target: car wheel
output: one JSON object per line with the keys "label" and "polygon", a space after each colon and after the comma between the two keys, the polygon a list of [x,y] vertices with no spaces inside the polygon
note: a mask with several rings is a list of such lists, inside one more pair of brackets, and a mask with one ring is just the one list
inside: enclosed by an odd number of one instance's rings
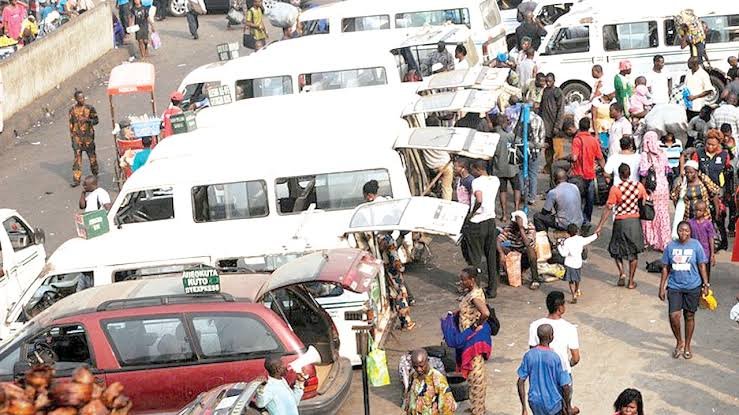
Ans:
{"label": "car wheel", "polygon": [[719,104],[721,100],[720,98],[723,91],[725,87],[725,83],[720,77],[715,75],[710,75],[710,79],[715,91],[715,93],[709,96],[707,101],[707,105],[715,105]]}
{"label": "car wheel", "polygon": [[177,17],[181,17],[185,15],[186,11],[186,0],[170,0],[169,5],[169,12],[171,16]]}
{"label": "car wheel", "polygon": [[590,87],[588,85],[578,82],[574,82],[569,84],[568,84],[562,88],[563,93],[565,97],[565,105],[570,104],[574,102],[583,103],[588,101],[590,97],[591,91]]}

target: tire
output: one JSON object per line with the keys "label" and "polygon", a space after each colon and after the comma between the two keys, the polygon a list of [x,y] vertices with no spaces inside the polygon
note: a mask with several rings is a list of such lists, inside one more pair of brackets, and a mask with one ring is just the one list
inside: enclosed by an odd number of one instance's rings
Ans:
{"label": "tire", "polygon": [[565,97],[565,105],[569,104],[573,102],[580,102],[580,103],[588,101],[591,94],[591,88],[587,85],[583,83],[579,82],[573,82],[566,85],[562,88],[563,93]]}
{"label": "tire", "polygon": [[186,13],[186,0],[170,0],[168,5],[169,15],[176,17],[183,17]]}
{"label": "tire", "polygon": [[707,105],[717,105],[721,100],[720,98],[722,93],[725,88],[725,83],[720,77],[715,75],[711,75],[710,78],[712,84],[716,92],[716,93],[709,97],[707,101]]}

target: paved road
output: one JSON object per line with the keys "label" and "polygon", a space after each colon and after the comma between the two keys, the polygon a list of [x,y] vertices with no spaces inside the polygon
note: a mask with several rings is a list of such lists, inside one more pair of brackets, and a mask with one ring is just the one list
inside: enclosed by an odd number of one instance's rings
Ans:
{"label": "paved road", "polygon": [[[584,268],[583,298],[579,304],[568,307],[567,319],[578,325],[581,339],[582,363],[575,368],[575,403],[587,414],[609,413],[611,403],[624,387],[637,387],[644,392],[648,413],[657,415],[690,414],[739,414],[739,404],[736,397],[739,390],[739,328],[726,318],[739,287],[737,267],[728,264],[728,256],[723,252],[713,280],[720,306],[716,313],[699,312],[693,361],[673,360],[669,355],[674,343],[666,319],[666,306],[656,298],[657,275],[638,272],[639,287],[633,291],[615,287],[615,269],[605,251],[608,234],[596,243],[589,263]],[[49,252],[74,235],[73,214],[77,212],[78,189],[70,189],[71,157],[66,121],[66,109],[60,109],[39,128],[21,137],[17,144],[0,155],[0,193],[3,207],[15,207],[36,225],[46,229]],[[372,413],[398,413],[400,390],[396,371],[399,354],[415,347],[440,343],[438,317],[458,307],[453,282],[464,263],[456,248],[443,240],[433,244],[433,263],[413,267],[408,278],[418,299],[412,314],[419,324],[413,333],[397,332],[386,342],[393,383],[385,387],[371,389]],[[488,407],[492,414],[511,414],[519,411],[515,389],[515,370],[525,350],[528,322],[545,315],[544,296],[552,289],[567,289],[565,283],[553,283],[535,292],[522,288],[502,287],[494,303],[503,327],[495,342],[493,357],[487,364],[489,378]],[[216,59],[215,46],[219,43],[240,40],[240,30],[226,31],[224,16],[201,17],[200,41],[191,40],[184,19],[171,18],[157,25],[165,47],[149,60],[157,66],[157,104],[163,109],[169,92],[177,86],[184,75],[195,67]],[[104,80],[94,84],[82,86],[90,103],[97,107],[102,122],[98,128],[98,152],[102,169],[102,185],[111,189],[113,149],[108,133],[110,122]],[[362,413],[360,372],[356,371],[351,397],[342,411],[343,415]],[[119,114],[134,113],[148,105],[142,96],[120,99]],[[59,92],[68,95],[72,105],[72,90]],[[273,37],[279,36],[278,31],[272,30]]]}

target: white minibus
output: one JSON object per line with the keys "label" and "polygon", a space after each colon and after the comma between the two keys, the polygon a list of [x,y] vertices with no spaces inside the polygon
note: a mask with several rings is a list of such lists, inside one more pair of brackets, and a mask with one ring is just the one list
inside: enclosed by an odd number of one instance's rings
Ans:
{"label": "white minibus", "polygon": [[666,3],[623,0],[617,3],[597,2],[580,3],[551,27],[540,48],[537,64],[541,72],[554,74],[557,82],[565,93],[567,102],[588,100],[592,89],[591,67],[595,64],[602,65],[606,74],[612,76],[618,72],[618,63],[623,60],[629,60],[632,65],[632,77],[646,75],[653,65],[654,55],[662,55],[665,60],[665,72],[673,79],[673,85],[679,85],[682,76],[687,72],[688,49],[681,49],[674,16],[686,8],[692,8],[699,17],[707,23],[710,29],[706,49],[711,65],[708,70],[715,88],[720,92],[723,88],[725,81],[722,71],[728,70],[727,58],[736,54],[739,49],[739,10],[733,3],[719,0],[705,0],[701,2],[686,0],[674,0]]}
{"label": "white minibus", "polygon": [[471,30],[473,40],[481,56],[493,56],[506,50],[505,32],[495,0],[405,0],[401,1],[387,0],[346,0],[316,7],[302,12],[299,18],[302,24],[304,36],[320,34],[336,34],[350,32],[391,30],[417,28],[428,26],[458,25],[465,26]]}

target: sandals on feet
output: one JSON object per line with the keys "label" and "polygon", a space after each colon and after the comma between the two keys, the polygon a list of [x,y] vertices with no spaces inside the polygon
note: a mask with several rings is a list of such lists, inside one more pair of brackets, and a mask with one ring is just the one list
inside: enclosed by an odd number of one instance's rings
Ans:
{"label": "sandals on feet", "polygon": [[573,297],[570,302],[572,304],[577,304],[578,301],[576,297]]}
{"label": "sandals on feet", "polygon": [[635,289],[637,287],[637,283],[635,282],[633,282],[633,286],[631,285],[628,286],[627,289]]}
{"label": "sandals on feet", "polygon": [[686,350],[683,353],[683,357],[688,360],[691,359],[692,359],[692,353],[690,351]]}
{"label": "sandals on feet", "polygon": [[618,280],[617,285],[618,286],[622,287],[626,285],[626,276],[622,274],[623,275],[620,275]]}
{"label": "sandals on feet", "polygon": [[672,354],[672,356],[674,359],[678,359],[683,353],[683,347],[677,346],[676,346]]}

